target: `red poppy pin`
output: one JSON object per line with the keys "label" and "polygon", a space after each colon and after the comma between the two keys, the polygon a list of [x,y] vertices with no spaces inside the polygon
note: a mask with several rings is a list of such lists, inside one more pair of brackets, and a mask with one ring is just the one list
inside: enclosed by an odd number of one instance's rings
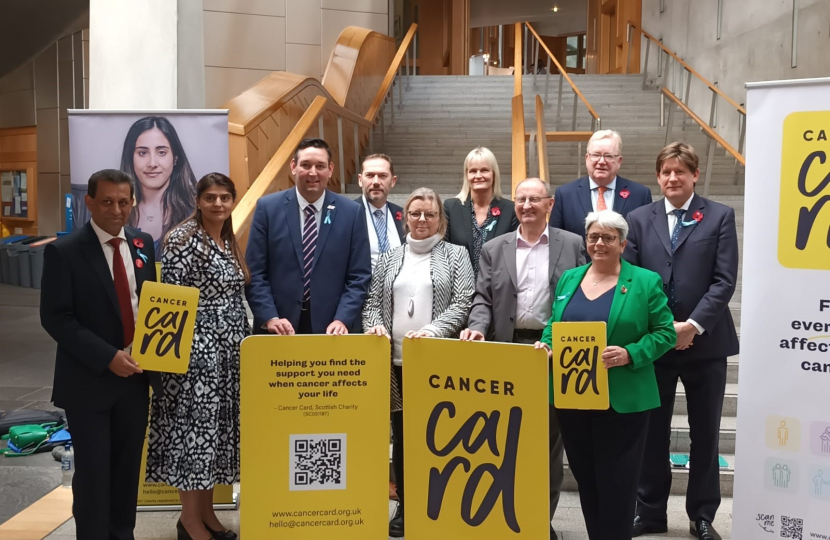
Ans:
{"label": "red poppy pin", "polygon": [[697,222],[701,222],[704,216],[700,211],[696,211],[692,216],[692,219]]}
{"label": "red poppy pin", "polygon": [[395,220],[400,221],[402,220],[402,213],[401,211],[397,211],[395,215]]}
{"label": "red poppy pin", "polygon": [[626,294],[628,290],[626,290],[628,289],[624,286],[621,287],[621,292],[622,294]]}
{"label": "red poppy pin", "polygon": [[622,198],[626,199],[629,197],[630,193],[631,192],[627,189],[622,189],[619,193],[619,194]]}
{"label": "red poppy pin", "polygon": [[135,262],[135,264],[138,269],[142,269],[144,265],[144,263],[142,259],[136,259]]}
{"label": "red poppy pin", "polygon": [[491,210],[491,215],[495,217],[498,217],[501,213],[501,212],[499,207],[493,207]]}
{"label": "red poppy pin", "polygon": [[133,240],[133,244],[136,248],[140,249],[144,247],[144,244],[142,240],[138,238],[134,238]]}

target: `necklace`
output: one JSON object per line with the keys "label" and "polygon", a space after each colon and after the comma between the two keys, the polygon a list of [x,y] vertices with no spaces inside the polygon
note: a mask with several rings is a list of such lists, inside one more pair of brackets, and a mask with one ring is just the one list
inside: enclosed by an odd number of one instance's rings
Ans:
{"label": "necklace", "polygon": [[[613,273],[609,275],[600,280],[595,280],[592,278],[590,278],[592,282],[592,286],[596,286],[604,282],[612,277],[614,277],[618,275],[619,274]],[[595,276],[595,273],[591,273],[594,274]],[[616,266],[615,269],[616,271]]]}
{"label": "necklace", "polygon": [[150,215],[145,213],[145,215],[148,221],[151,222],[155,219],[155,216]]}

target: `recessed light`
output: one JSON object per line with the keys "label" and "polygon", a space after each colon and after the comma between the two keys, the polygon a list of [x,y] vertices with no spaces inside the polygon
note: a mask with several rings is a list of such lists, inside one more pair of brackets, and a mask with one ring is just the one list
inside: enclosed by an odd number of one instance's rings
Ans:
{"label": "recessed light", "polygon": [[559,9],[558,6],[554,6],[552,9],[553,12],[558,12]]}

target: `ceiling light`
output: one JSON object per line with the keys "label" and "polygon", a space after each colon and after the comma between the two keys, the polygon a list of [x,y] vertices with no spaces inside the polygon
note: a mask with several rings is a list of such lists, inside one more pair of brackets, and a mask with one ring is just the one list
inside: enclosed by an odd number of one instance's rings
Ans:
{"label": "ceiling light", "polygon": [[558,6],[554,6],[552,9],[552,11],[556,13],[559,9]]}

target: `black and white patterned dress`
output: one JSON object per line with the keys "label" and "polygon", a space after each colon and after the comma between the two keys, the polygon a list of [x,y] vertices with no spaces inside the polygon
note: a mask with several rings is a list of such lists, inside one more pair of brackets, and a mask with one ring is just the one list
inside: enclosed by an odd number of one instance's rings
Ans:
{"label": "black and white patterned dress", "polygon": [[200,288],[200,293],[193,345],[188,372],[184,374],[162,374],[164,393],[152,399],[146,481],[165,483],[182,490],[207,490],[218,484],[232,484],[239,479],[239,412],[240,384],[239,380],[240,342],[249,332],[247,316],[243,305],[244,277],[227,244],[221,250],[212,238],[204,239],[195,221],[186,221],[171,232],[162,257],[162,282]]}

